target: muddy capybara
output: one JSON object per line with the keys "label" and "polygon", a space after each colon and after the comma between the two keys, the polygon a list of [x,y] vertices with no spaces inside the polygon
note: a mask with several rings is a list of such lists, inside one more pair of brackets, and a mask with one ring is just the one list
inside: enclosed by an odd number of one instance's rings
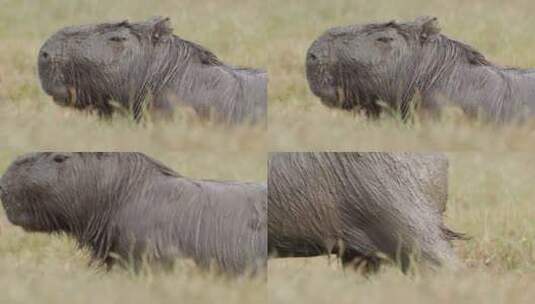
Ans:
{"label": "muddy capybara", "polygon": [[113,101],[133,113],[135,119],[139,121],[146,109],[160,116],[170,117],[177,104],[191,108],[203,119],[210,119],[228,124],[265,121],[267,109],[267,72],[259,70],[233,67],[224,63],[211,52],[198,44],[184,40],[174,34],[168,18],[157,17],[147,21],[132,23],[127,21],[87,25],[63,28],[49,38],[41,48],[38,57],[38,68],[42,87],[47,94],[51,95],[57,104],[87,110],[95,110],[102,116],[111,116],[114,110]]}
{"label": "muddy capybara", "polygon": [[385,258],[398,263],[404,272],[408,270],[412,259],[434,268],[440,265],[457,268],[460,264],[450,244],[450,240],[461,238],[460,234],[453,232],[445,226],[442,218],[447,196],[447,158],[441,154],[381,153],[326,153],[271,153],[269,163],[268,190],[268,252],[276,257],[305,257],[332,254],[339,256],[344,265],[358,265],[364,262],[368,271],[377,270]]}
{"label": "muddy capybara", "polygon": [[105,264],[110,268],[114,263],[137,270],[144,264],[170,266],[177,257],[191,258],[202,268],[213,267],[228,274],[257,273],[265,268],[267,256],[267,190],[265,184],[198,180],[185,177],[153,159],[140,153],[35,153],[22,156],[12,163],[0,180],[0,197],[10,222],[29,231],[67,234],[75,238],[80,246],[90,249],[93,260]]}
{"label": "muddy capybara", "polygon": [[421,17],[411,22],[399,22],[373,23],[332,28],[315,40],[308,51],[306,62],[306,75],[312,92],[319,97],[325,105],[350,110],[364,110],[369,116],[378,117],[385,106],[399,112],[403,118],[407,118],[412,109],[420,109],[431,116],[437,116],[445,106],[452,105],[459,107],[470,117],[479,116],[485,120],[494,122],[521,121],[532,117],[535,113],[535,69],[518,69],[501,67],[492,63],[483,55],[472,47],[441,34],[436,17]]}

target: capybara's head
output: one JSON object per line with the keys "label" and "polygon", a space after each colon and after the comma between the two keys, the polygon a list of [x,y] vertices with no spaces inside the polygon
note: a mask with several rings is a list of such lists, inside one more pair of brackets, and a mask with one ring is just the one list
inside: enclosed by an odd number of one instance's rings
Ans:
{"label": "capybara's head", "polygon": [[154,174],[174,175],[173,171],[144,155],[137,153],[93,153],[89,152],[73,153],[42,152],[29,154],[21,156],[12,163],[0,180],[0,198],[9,220],[14,224],[22,227],[26,230],[48,232],[61,231],[68,232],[77,231],[91,224],[91,220],[101,219],[111,216],[125,198],[134,196],[149,182]]}
{"label": "capybara's head", "polygon": [[368,108],[377,101],[391,99],[393,93],[390,89],[392,85],[401,85],[398,79],[405,69],[412,69],[415,65],[416,55],[423,45],[438,35],[439,30],[436,18],[428,17],[421,17],[412,22],[400,23],[393,21],[385,23],[377,23],[334,28],[329,30],[314,41],[308,51],[306,59],[306,74],[309,85],[313,93],[319,97],[326,106],[352,110],[356,107]]}
{"label": "capybara's head", "polygon": [[12,223],[30,231],[53,231],[61,229],[63,224],[60,214],[77,213],[80,206],[76,206],[77,201],[72,195],[76,195],[72,183],[76,181],[76,169],[72,164],[71,155],[63,153],[34,153],[21,156],[12,163],[0,180],[1,194],[1,199],[8,218]]}
{"label": "capybara's head", "polygon": [[140,89],[136,87],[141,84],[147,73],[155,72],[149,70],[150,64],[156,61],[162,61],[166,56],[165,51],[172,40],[172,31],[169,18],[158,17],[145,22],[131,23],[127,21],[70,27],[63,28],[48,39],[40,49],[38,57],[38,69],[42,87],[47,94],[51,95],[56,103],[63,106],[70,106],[81,109],[88,108],[96,108],[106,113],[108,100],[127,100]]}

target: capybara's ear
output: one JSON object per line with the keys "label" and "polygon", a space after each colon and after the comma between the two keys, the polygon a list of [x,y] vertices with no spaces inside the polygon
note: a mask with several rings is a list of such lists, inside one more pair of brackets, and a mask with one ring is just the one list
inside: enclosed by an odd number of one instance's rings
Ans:
{"label": "capybara's ear", "polygon": [[171,26],[170,18],[166,17],[156,17],[149,20],[149,24],[151,36],[152,41],[155,42],[161,41],[163,36],[164,37],[172,34],[173,30]]}
{"label": "capybara's ear", "polygon": [[120,22],[118,22],[115,24],[113,24],[117,27],[121,27],[126,26],[127,28],[130,24],[128,20],[124,20]]}
{"label": "capybara's ear", "polygon": [[387,27],[394,26],[395,26],[399,23],[395,20],[390,20],[389,22],[385,23],[385,26]]}
{"label": "capybara's ear", "polygon": [[69,159],[70,157],[71,156],[67,153],[52,153],[51,157],[54,162],[58,163],[62,163]]}
{"label": "capybara's ear", "polygon": [[418,29],[420,38],[423,41],[425,41],[429,38],[440,33],[440,29],[437,17],[423,16],[421,17],[416,18],[415,23]]}

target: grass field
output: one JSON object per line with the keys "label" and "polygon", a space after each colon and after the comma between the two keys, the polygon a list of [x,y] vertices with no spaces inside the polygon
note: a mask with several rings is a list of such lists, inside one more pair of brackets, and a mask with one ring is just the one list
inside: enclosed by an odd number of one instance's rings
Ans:
{"label": "grass field", "polygon": [[[535,157],[528,152],[535,149],[535,121],[522,126],[498,127],[467,119],[453,109],[440,121],[419,121],[408,126],[393,118],[372,122],[350,114],[324,108],[309,90],[304,75],[304,55],[311,42],[327,28],[338,25],[395,19],[406,20],[421,15],[433,15],[439,18],[443,33],[473,45],[493,61],[508,66],[535,67],[535,40],[531,32],[535,25],[532,15],[535,4],[528,0],[497,1],[470,1],[406,0],[402,1],[324,0],[290,1],[202,0],[120,1],[0,0],[0,172],[20,153],[38,150],[121,151],[142,151],[161,160],[185,175],[202,178],[263,181],[266,177],[266,151],[327,150],[480,151],[467,153],[451,153],[450,199],[446,222],[453,228],[469,234],[473,240],[456,244],[456,249],[468,268],[458,274],[440,273],[404,277],[394,268],[386,268],[379,275],[368,278],[343,270],[334,262],[328,263],[326,258],[279,260],[270,262],[269,280],[228,280],[198,271],[186,262],[171,275],[151,274],[136,277],[120,270],[107,274],[86,266],[87,257],[74,249],[73,243],[63,237],[28,234],[10,225],[0,210],[0,303],[148,303],[323,303],[327,302],[346,303],[531,303],[535,281],[535,211],[531,200],[535,195]],[[46,38],[61,27],[75,24],[128,19],[132,21],[148,18],[155,15],[170,16],[176,35],[199,43],[214,51],[223,61],[236,65],[266,68],[269,73],[269,130],[245,127],[230,129],[198,121],[187,113],[179,113],[173,123],[148,122],[138,126],[125,117],[109,122],[58,107],[41,91],[36,70],[37,51]]]}

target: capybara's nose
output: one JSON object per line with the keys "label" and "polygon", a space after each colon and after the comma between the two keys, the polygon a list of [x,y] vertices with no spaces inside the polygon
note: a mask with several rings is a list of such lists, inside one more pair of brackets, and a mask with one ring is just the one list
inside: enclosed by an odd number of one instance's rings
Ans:
{"label": "capybara's nose", "polygon": [[317,62],[318,56],[312,51],[311,50],[308,54],[308,58],[309,62],[314,63],[316,60]]}
{"label": "capybara's nose", "polygon": [[306,64],[309,65],[317,65],[323,63],[326,57],[325,51],[318,42],[314,42],[308,50],[306,56]]}
{"label": "capybara's nose", "polygon": [[46,51],[42,51],[40,55],[40,58],[41,56],[42,60],[46,60],[45,61],[50,59],[50,54]]}
{"label": "capybara's nose", "polygon": [[56,43],[50,43],[48,40],[41,48],[39,52],[39,59],[40,63],[49,63],[54,61],[58,55],[60,51],[59,45]]}
{"label": "capybara's nose", "polygon": [[44,63],[46,64],[52,62],[54,58],[54,52],[45,47],[43,47],[40,51],[39,55],[39,59],[40,63]]}

